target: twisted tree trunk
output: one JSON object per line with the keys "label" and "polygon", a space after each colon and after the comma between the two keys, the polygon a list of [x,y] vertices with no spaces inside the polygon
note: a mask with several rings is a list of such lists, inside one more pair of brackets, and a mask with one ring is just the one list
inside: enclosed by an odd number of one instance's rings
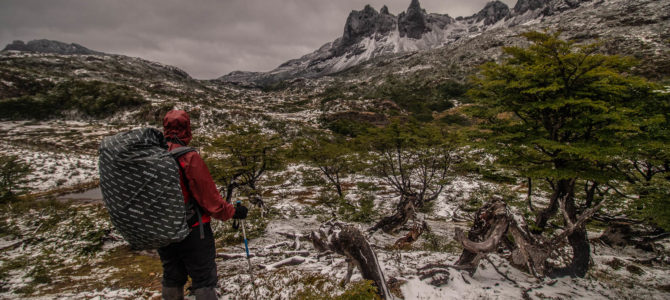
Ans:
{"label": "twisted tree trunk", "polygon": [[383,218],[379,221],[372,227],[368,231],[372,233],[380,229],[387,233],[396,233],[399,227],[407,223],[408,220],[414,216],[415,212],[415,204],[417,197],[415,196],[409,196],[403,195],[400,201],[396,207],[396,211],[393,215],[389,216]]}
{"label": "twisted tree trunk", "polygon": [[375,253],[359,229],[353,226],[345,223],[334,221],[330,221],[323,224],[319,230],[311,233],[310,238],[316,249],[320,251],[332,251],[346,257],[348,264],[347,274],[342,283],[345,284],[349,282],[354,266],[358,268],[363,278],[374,282],[377,287],[378,293],[382,299],[393,299],[384,277],[382,270]]}
{"label": "twisted tree trunk", "polygon": [[[456,229],[455,239],[463,245],[463,252],[454,265],[446,265],[436,264],[424,267],[424,277],[447,273],[446,268],[455,268],[461,270],[467,270],[471,273],[475,272],[481,259],[485,258],[487,254],[503,249],[509,250],[508,259],[513,266],[526,270],[537,277],[552,276],[585,276],[590,258],[590,246],[586,237],[585,222],[604,204],[604,200],[577,216],[574,202],[570,202],[565,198],[557,203],[566,220],[566,227],[562,232],[550,238],[532,234],[524,224],[519,224],[508,210],[505,202],[500,198],[494,198],[482,206],[476,213],[474,222],[467,237],[460,228]],[[570,244],[574,252],[572,262],[564,267],[556,269],[547,262],[551,258],[555,258],[555,250],[566,244]],[[435,282],[444,283],[444,280],[435,280]]]}

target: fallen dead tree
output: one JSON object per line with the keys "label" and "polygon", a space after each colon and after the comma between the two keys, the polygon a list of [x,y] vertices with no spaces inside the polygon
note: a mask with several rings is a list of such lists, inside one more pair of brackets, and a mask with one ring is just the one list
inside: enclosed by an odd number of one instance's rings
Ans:
{"label": "fallen dead tree", "polygon": [[618,247],[633,246],[636,248],[646,251],[654,252],[656,249],[656,242],[665,239],[670,238],[670,233],[660,228],[651,228],[633,220],[615,220],[617,221],[608,222],[609,226],[601,235],[598,240],[612,247]]}
{"label": "fallen dead tree", "polygon": [[377,287],[378,293],[383,299],[393,299],[374,251],[360,230],[353,226],[345,223],[334,221],[328,221],[321,226],[319,230],[311,233],[310,238],[316,249],[322,252],[327,251],[331,251],[339,254],[345,256],[348,264],[347,273],[341,284],[346,285],[352,276],[354,267],[357,267],[363,278],[374,282]]}
{"label": "fallen dead tree", "polygon": [[[565,273],[565,269],[550,264],[548,260],[558,258],[559,254],[556,250],[568,243],[568,237],[578,228],[585,225],[586,221],[603,205],[604,201],[581,214],[577,220],[573,222],[565,215],[566,228],[561,232],[549,238],[531,233],[526,225],[517,221],[507,207],[506,203],[500,198],[496,197],[483,205],[476,213],[474,223],[466,236],[460,228],[456,229],[455,239],[463,245],[463,252],[454,265],[440,264],[430,264],[420,269],[421,279],[434,278],[432,283],[437,285],[445,283],[444,279],[436,275],[447,275],[450,268],[469,271],[473,275],[481,260],[486,258],[488,254],[493,252],[510,253],[502,256],[508,259],[513,266],[527,271],[536,277],[571,275]],[[561,202],[561,208],[565,206]]]}
{"label": "fallen dead tree", "polygon": [[[281,256],[301,256],[305,257],[310,255],[309,251],[305,250],[298,251],[278,251],[268,252],[250,253],[248,257],[260,257]],[[216,257],[224,259],[231,259],[246,258],[246,253],[216,253]]]}
{"label": "fallen dead tree", "polygon": [[430,231],[430,229],[425,221],[420,222],[416,222],[408,232],[406,235],[400,238],[395,242],[393,247],[396,249],[401,249],[410,247],[423,233],[425,231]]}
{"label": "fallen dead tree", "polygon": [[276,269],[284,266],[291,265],[298,265],[308,261],[311,261],[311,259],[299,256],[292,256],[294,257],[287,258],[283,260],[270,264],[264,265],[260,265],[259,264],[260,268],[270,270]]}

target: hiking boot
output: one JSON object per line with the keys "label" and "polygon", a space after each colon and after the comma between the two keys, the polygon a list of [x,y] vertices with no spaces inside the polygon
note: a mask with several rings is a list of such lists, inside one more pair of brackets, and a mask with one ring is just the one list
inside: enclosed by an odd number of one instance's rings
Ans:
{"label": "hiking boot", "polygon": [[213,287],[206,287],[204,288],[200,288],[193,291],[196,300],[218,300],[218,297]]}
{"label": "hiking boot", "polygon": [[162,299],[167,300],[184,300],[184,293],[183,286],[177,287],[169,287],[163,286],[162,289]]}

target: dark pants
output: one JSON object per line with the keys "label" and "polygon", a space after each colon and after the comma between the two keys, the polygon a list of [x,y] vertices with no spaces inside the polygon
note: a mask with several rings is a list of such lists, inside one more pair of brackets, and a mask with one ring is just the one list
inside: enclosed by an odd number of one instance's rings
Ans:
{"label": "dark pants", "polygon": [[200,239],[200,231],[197,226],[193,228],[188,236],[182,241],[177,243],[173,243],[158,250],[162,263],[163,269],[163,279],[162,284],[167,287],[181,287],[187,282],[187,276],[191,276],[192,282],[191,290],[193,290],[205,287],[216,287],[218,281],[215,260],[215,250],[214,239],[211,227],[209,223],[204,223],[204,239]]}

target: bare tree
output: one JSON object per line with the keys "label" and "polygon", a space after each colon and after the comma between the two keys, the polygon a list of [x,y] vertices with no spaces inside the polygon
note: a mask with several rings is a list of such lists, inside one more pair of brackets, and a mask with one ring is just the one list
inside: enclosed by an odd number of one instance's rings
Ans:
{"label": "bare tree", "polygon": [[427,203],[433,201],[438,197],[449,182],[453,167],[458,158],[453,137],[450,133],[443,129],[433,125],[416,123],[407,121],[403,122],[396,121],[385,128],[375,130],[366,142],[370,147],[372,155],[370,170],[383,179],[391,186],[400,197],[395,213],[381,220],[369,230],[373,232],[380,229],[386,232],[393,232],[414,216],[416,210],[421,208]]}

